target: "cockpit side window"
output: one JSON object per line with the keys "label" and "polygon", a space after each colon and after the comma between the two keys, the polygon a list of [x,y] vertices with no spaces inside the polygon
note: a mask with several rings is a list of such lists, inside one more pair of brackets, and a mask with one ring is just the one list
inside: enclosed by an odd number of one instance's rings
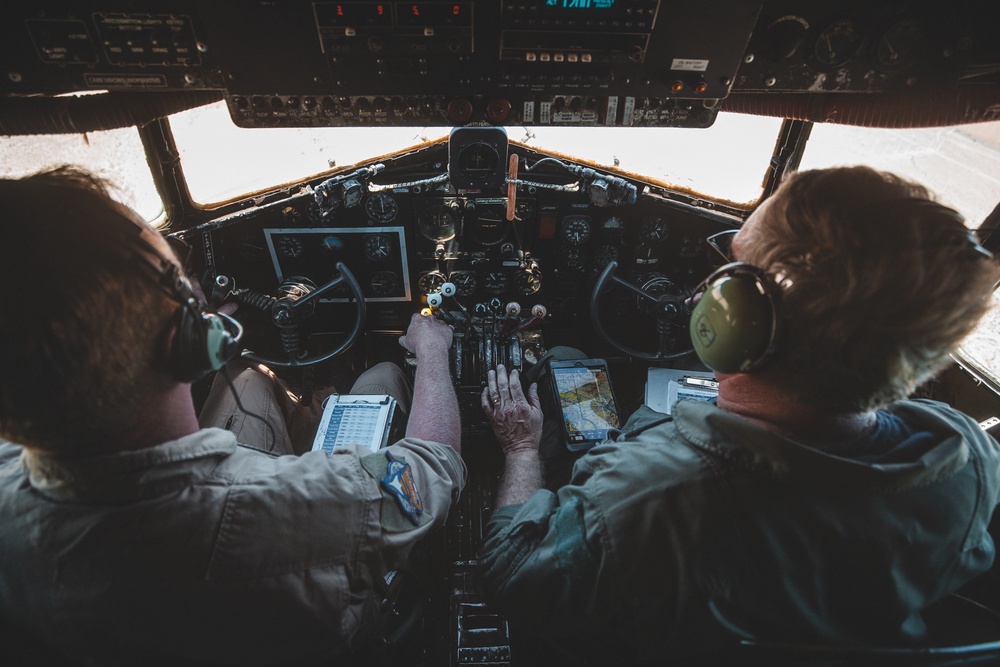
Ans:
{"label": "cockpit side window", "polygon": [[[1000,121],[960,126],[907,129],[863,128],[819,123],[813,127],[800,164],[800,169],[820,168],[838,165],[864,164],[894,173],[927,186],[940,202],[961,212],[970,228],[977,228],[1000,202],[1000,183],[996,178],[1000,163]],[[990,310],[963,345],[959,353],[1000,385],[1000,292],[995,292]]]}
{"label": "cockpit side window", "polygon": [[1000,290],[994,290],[990,310],[980,322],[978,326],[963,344],[960,353],[973,361],[977,367],[991,377],[995,385],[1000,385]]}
{"label": "cockpit side window", "polygon": [[166,223],[164,206],[155,186],[137,128],[129,127],[78,134],[29,135],[25,136],[0,136],[0,178],[17,178],[65,164],[76,165],[104,178],[118,188],[114,194],[122,203],[137,211],[141,216],[156,227]]}

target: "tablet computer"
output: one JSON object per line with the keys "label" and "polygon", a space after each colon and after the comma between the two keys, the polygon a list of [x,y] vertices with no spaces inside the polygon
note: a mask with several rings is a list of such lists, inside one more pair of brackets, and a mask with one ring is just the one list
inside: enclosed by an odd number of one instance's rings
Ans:
{"label": "tablet computer", "polygon": [[617,404],[613,391],[606,361],[602,359],[584,359],[580,360],[550,362],[550,375],[554,394],[562,419],[562,429],[567,448],[572,451],[579,451],[590,447],[606,438],[609,430],[621,428]]}

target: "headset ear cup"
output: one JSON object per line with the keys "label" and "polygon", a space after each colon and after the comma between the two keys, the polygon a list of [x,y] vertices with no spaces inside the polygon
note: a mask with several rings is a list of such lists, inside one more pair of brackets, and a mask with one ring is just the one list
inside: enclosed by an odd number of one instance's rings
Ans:
{"label": "headset ear cup", "polygon": [[[234,320],[223,315],[201,313],[200,316],[204,322],[206,361],[204,373],[215,371],[239,354],[241,347],[242,330]],[[236,326],[236,331],[231,331],[227,325],[228,321]]]}
{"label": "headset ear cup", "polygon": [[166,256],[144,235],[155,236],[155,232],[127,217],[121,216],[124,234],[130,242],[128,246],[121,246],[124,257],[137,259],[140,267],[160,288],[181,304],[178,310],[176,328],[168,355],[168,365],[171,375],[179,382],[192,382],[219,368],[241,351],[240,342],[243,330],[239,323],[225,315],[205,313],[201,304],[176,260]]}
{"label": "headset ear cup", "polygon": [[[176,332],[170,353],[170,366],[173,377],[180,382],[192,382],[220,368],[239,353],[242,328],[234,321],[229,318],[215,314],[206,313],[190,301],[181,308]],[[236,331],[232,333],[225,323],[231,322]]]}
{"label": "headset ear cup", "polygon": [[191,382],[203,376],[207,371],[202,371],[207,365],[205,335],[202,314],[189,304],[184,304],[180,309],[177,327],[170,353],[170,366],[173,377],[180,382]]}
{"label": "headset ear cup", "polygon": [[706,287],[691,316],[690,333],[693,346],[700,359],[711,369],[724,373],[748,372],[760,366],[773,350],[778,319],[773,283],[757,268],[746,264],[734,263],[721,268],[706,280]]}

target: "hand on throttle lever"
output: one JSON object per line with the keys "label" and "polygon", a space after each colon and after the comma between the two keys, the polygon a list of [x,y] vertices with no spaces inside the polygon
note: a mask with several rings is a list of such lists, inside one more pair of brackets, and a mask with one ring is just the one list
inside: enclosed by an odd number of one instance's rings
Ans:
{"label": "hand on throttle lever", "polygon": [[518,371],[513,369],[509,376],[504,365],[499,364],[496,370],[489,370],[487,385],[481,394],[481,403],[505,456],[521,452],[537,452],[540,443],[542,431],[542,412],[536,384],[532,382],[526,396],[522,389]]}
{"label": "hand on throttle lever", "polygon": [[416,313],[412,317],[406,333],[399,340],[400,345],[415,355],[418,361],[426,357],[438,354],[445,356],[452,343],[453,329],[442,321],[433,316]]}

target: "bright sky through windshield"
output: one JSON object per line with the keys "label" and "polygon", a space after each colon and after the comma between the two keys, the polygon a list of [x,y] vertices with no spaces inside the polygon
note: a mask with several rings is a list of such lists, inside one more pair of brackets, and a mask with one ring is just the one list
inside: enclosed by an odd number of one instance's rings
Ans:
{"label": "bright sky through windshield", "polygon": [[104,178],[118,189],[111,194],[124,204],[137,211],[143,218],[152,223],[163,222],[164,209],[150,172],[136,127],[127,128],[78,134],[8,136],[0,137],[0,178],[20,177],[62,165],[75,165],[83,167]]}
{"label": "bright sky through windshield", "polygon": [[[253,191],[306,178],[331,168],[369,162],[380,156],[447,135],[451,128],[301,128],[247,129],[234,126],[223,102],[171,116],[171,126],[181,157],[185,176],[195,200],[204,204],[219,202]],[[618,165],[625,170],[720,198],[749,203],[761,195],[761,186],[780,126],[780,120],[721,113],[713,127],[706,129],[557,127],[507,128],[509,139],[609,166]]]}

